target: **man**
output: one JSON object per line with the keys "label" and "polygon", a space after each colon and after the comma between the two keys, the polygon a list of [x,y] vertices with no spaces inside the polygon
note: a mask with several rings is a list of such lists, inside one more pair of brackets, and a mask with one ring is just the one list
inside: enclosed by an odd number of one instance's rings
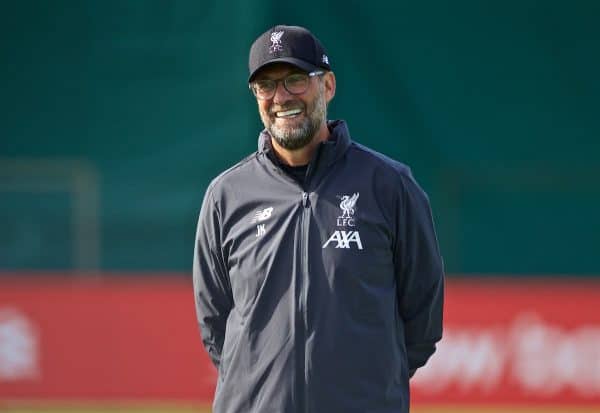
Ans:
{"label": "man", "polygon": [[219,373],[214,403],[215,413],[290,413],[409,412],[409,377],[430,358],[442,333],[443,271],[427,197],[413,179],[407,167],[352,141],[344,121],[326,121],[326,106],[335,95],[336,83],[329,56],[317,38],[302,27],[277,25],[260,36],[251,47],[249,59],[250,83],[265,130],[259,136],[258,151],[215,178],[208,187],[199,217],[194,258],[194,288],[197,313],[204,345]]}

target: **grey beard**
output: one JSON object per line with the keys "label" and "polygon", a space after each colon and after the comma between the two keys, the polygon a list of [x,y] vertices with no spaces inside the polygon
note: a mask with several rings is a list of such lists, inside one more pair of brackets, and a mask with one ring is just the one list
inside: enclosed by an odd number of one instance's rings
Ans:
{"label": "grey beard", "polygon": [[289,150],[296,150],[304,147],[310,143],[318,131],[321,125],[326,120],[326,105],[322,89],[314,102],[314,107],[312,111],[306,111],[309,113],[300,126],[293,128],[282,128],[271,123],[266,126],[272,138],[282,147]]}
{"label": "grey beard", "polygon": [[273,124],[272,123],[268,130],[272,138],[276,140],[279,145],[285,149],[294,150],[302,148],[309,144],[312,140],[319,128],[320,122],[315,122],[314,119],[305,119],[301,125],[297,127],[289,129],[290,128],[281,128]]}

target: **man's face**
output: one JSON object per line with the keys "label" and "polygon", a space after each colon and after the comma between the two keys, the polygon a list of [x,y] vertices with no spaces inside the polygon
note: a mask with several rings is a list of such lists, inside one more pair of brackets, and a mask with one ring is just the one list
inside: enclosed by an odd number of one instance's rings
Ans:
{"label": "man's face", "polygon": [[[312,141],[318,130],[326,121],[327,100],[331,99],[326,96],[326,85],[318,75],[309,79],[308,89],[304,93],[297,95],[289,93],[285,88],[282,81],[277,83],[275,94],[271,99],[257,99],[260,116],[265,127],[272,137],[281,146],[286,149],[293,150],[302,148]],[[294,73],[304,73],[299,69],[289,64],[275,64],[262,69],[253,80],[272,79],[277,80],[282,79]]]}

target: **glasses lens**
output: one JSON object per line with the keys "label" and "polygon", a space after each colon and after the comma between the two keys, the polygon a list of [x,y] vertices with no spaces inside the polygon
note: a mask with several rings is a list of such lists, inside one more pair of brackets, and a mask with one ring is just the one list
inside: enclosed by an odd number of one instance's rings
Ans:
{"label": "glasses lens", "polygon": [[[302,94],[308,89],[309,81],[309,74],[296,73],[288,76],[283,80],[284,86],[287,91],[292,94]],[[265,79],[253,81],[251,88],[256,97],[260,99],[270,99],[274,96],[279,80]]]}
{"label": "glasses lens", "polygon": [[300,94],[306,91],[308,87],[309,78],[308,75],[299,73],[297,74],[293,74],[285,78],[284,83],[286,88],[290,93],[295,94]]}
{"label": "glasses lens", "polygon": [[267,99],[271,97],[275,91],[276,83],[275,81],[267,79],[263,80],[255,81],[252,88],[256,96],[259,98]]}

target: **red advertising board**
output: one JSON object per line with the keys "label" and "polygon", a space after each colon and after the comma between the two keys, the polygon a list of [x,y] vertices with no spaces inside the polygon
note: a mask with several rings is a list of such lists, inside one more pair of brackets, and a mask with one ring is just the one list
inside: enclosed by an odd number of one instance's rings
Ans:
{"label": "red advertising board", "polygon": [[216,372],[202,348],[199,332],[195,318],[191,280],[180,276],[168,277],[111,277],[82,277],[76,278],[38,277],[0,278],[0,355],[0,391],[0,398],[19,399],[84,399],[133,400],[138,399],[171,400],[211,400]]}
{"label": "red advertising board", "polygon": [[[0,400],[166,400],[210,403],[217,373],[202,348],[194,311],[191,279],[178,275],[124,277],[113,274],[101,276],[64,277],[56,276],[0,276]],[[522,404],[527,403],[600,405],[600,283],[550,280],[496,279],[487,281],[473,278],[461,280],[450,278],[447,285],[444,339],[428,365],[419,371],[411,383],[414,403],[491,404]]]}
{"label": "red advertising board", "polygon": [[584,281],[567,278],[558,279],[554,278],[524,280],[520,278],[499,279],[478,279],[450,280],[447,285],[444,329],[444,337],[427,367],[418,371],[412,383],[414,401],[485,404],[489,403],[522,404],[526,403],[561,404],[587,404],[600,405],[600,283],[596,281]]}

